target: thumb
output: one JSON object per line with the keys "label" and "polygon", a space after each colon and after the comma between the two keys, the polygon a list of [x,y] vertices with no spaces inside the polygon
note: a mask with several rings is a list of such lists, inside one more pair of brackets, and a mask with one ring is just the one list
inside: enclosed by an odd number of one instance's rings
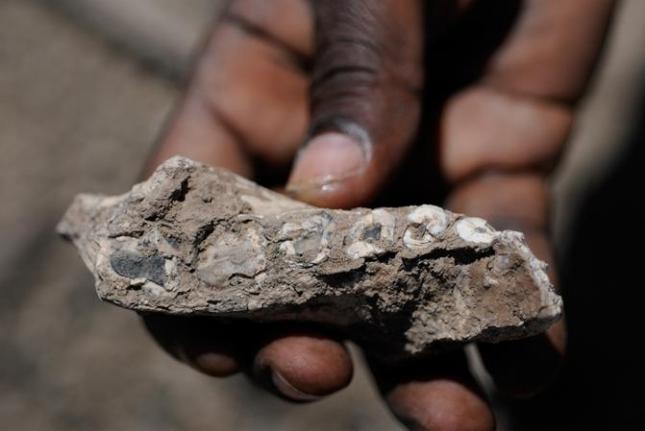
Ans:
{"label": "thumb", "polygon": [[423,79],[423,14],[419,0],[331,0],[313,2],[316,25],[316,48],[310,94],[311,112],[312,116],[309,137],[296,158],[286,189],[296,198],[319,206],[332,207],[349,207],[366,204],[373,198],[401,160],[416,133],[420,109],[419,97]]}

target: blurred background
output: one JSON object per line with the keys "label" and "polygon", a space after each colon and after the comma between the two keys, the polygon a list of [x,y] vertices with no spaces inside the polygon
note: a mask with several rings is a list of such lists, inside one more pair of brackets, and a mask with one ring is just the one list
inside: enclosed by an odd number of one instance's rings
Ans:
{"label": "blurred background", "polygon": [[[91,278],[72,247],[55,236],[54,227],[76,192],[122,193],[132,185],[181,89],[192,55],[223,1],[211,0],[0,0],[0,430],[394,430],[401,429],[387,412],[362,367],[349,388],[316,404],[293,406],[262,393],[238,376],[218,381],[202,376],[169,358],[149,340],[135,314],[97,301]],[[643,251],[643,208],[645,83],[645,0],[628,0],[620,3],[606,48],[564,158],[553,179],[555,232],[570,330],[571,351],[561,376],[538,400],[509,403],[492,393],[499,415],[499,430],[633,429],[645,419],[642,394],[645,356],[637,344],[643,330],[640,290],[645,286],[639,273]]]}

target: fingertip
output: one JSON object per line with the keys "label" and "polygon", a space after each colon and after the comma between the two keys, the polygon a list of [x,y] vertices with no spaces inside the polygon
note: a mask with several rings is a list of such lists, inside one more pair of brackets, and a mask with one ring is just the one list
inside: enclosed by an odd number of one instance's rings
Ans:
{"label": "fingertip", "polygon": [[440,431],[486,431],[495,429],[495,418],[481,390],[469,370],[467,360],[463,351],[455,350],[399,362],[391,363],[380,361],[378,357],[368,356],[368,362],[380,390],[390,409],[399,420],[410,429]]}
{"label": "fingertip", "polygon": [[301,390],[296,387],[278,371],[271,369],[270,374],[271,383],[274,389],[281,395],[292,401],[299,402],[311,402],[316,401],[322,398],[322,395],[317,395],[308,393]]}
{"label": "fingertip", "polygon": [[437,379],[424,382],[406,382],[395,387],[386,397],[387,402],[395,415],[412,429],[439,431],[490,431],[495,429],[495,419],[487,403],[470,388],[458,381],[449,379]]}
{"label": "fingertip", "polygon": [[325,132],[311,139],[300,151],[295,161],[286,189],[287,193],[297,199],[311,203],[318,206],[331,207],[352,206],[354,200],[362,198],[361,193],[354,192],[352,186],[359,178],[365,174],[372,157],[371,144],[365,140],[359,139],[344,133],[334,132]]}
{"label": "fingertip", "polygon": [[240,370],[239,349],[233,340],[236,329],[209,319],[150,314],[142,316],[144,324],[152,336],[163,349],[176,359],[205,374],[216,377],[225,377],[234,374]]}
{"label": "fingertip", "polygon": [[290,400],[300,402],[314,401],[344,388],[350,383],[353,373],[353,367],[350,355],[345,346],[338,341],[320,336],[308,335],[290,335],[274,339],[261,348],[256,355],[254,363],[254,372],[263,382],[280,395]]}
{"label": "fingertip", "polygon": [[185,343],[179,342],[177,346],[178,355],[179,359],[198,371],[213,377],[228,377],[240,371],[240,364],[235,355],[231,352],[227,352],[225,347],[208,345],[202,342],[196,343],[189,342]]}

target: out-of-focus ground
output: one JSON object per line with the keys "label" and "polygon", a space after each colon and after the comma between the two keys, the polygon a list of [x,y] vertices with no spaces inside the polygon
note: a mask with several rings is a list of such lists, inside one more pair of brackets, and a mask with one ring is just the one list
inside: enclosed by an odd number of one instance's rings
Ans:
{"label": "out-of-focus ground", "polygon": [[[120,193],[133,183],[180,90],[178,82],[188,69],[191,53],[222,2],[207,0],[1,0],[0,5],[0,429],[31,430],[387,430],[400,429],[383,406],[362,367],[349,388],[321,402],[295,407],[260,392],[240,377],[218,380],[206,378],[170,359],[151,342],[135,314],[98,302],[91,280],[72,247],[56,238],[53,228],[74,194],[83,191]],[[636,222],[643,219],[640,205],[643,164],[642,135],[642,82],[645,76],[642,30],[645,25],[645,1],[631,0],[621,3],[604,58],[585,102],[568,150],[554,178],[555,208],[554,238],[560,252],[570,308],[573,350],[563,376],[537,406],[519,402],[501,416],[500,429],[629,429],[630,419],[643,416],[629,388],[642,381],[642,359],[629,346],[638,335],[638,308],[630,298],[636,298],[642,281],[632,285],[630,275],[638,266],[637,254],[620,249],[641,234],[619,215],[624,208]],[[508,420],[520,412],[529,419],[512,428]]]}

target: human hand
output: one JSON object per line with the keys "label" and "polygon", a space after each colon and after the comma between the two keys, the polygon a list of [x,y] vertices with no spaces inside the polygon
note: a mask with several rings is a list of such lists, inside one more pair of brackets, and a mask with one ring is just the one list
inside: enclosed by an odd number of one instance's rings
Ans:
{"label": "human hand", "polygon": [[[572,126],[575,103],[581,96],[597,56],[612,9],[612,0],[588,0],[583,7],[573,1],[526,0],[509,2],[392,0],[234,0],[215,26],[182,101],[149,165],[150,169],[175,153],[227,168],[269,186],[284,187],[294,197],[324,207],[350,207],[375,203],[403,204],[440,203],[444,199],[452,210],[486,218],[496,227],[523,231],[533,251],[544,260],[552,262],[548,238],[548,172],[554,165]],[[306,325],[275,324],[259,326],[246,323],[224,325],[208,318],[145,317],[150,333],[173,355],[210,375],[223,376],[244,370],[272,392],[295,401],[312,401],[345,387],[351,379],[352,363],[339,335]],[[403,364],[385,364],[366,352],[370,367],[388,405],[403,422],[416,429],[493,430],[493,416],[460,351]],[[557,324],[544,335],[514,342],[478,346],[483,360],[499,389],[518,395],[532,394],[553,374],[565,349],[564,324]]]}

